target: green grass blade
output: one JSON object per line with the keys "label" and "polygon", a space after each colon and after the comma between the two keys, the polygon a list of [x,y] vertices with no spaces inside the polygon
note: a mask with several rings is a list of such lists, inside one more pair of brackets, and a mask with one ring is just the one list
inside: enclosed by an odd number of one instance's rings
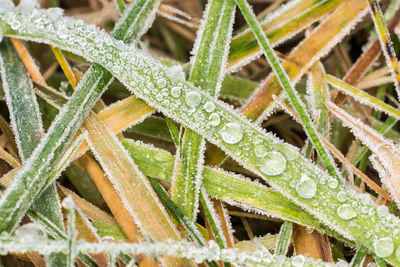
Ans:
{"label": "green grass blade", "polygon": [[[200,87],[211,95],[218,95],[225,73],[225,69],[231,36],[235,9],[236,5],[233,0],[210,0],[207,5],[194,47],[191,63],[192,67],[190,72],[189,79],[196,86]],[[187,215],[191,220],[195,220],[198,212],[198,206],[201,183],[201,173],[203,166],[203,152],[205,148],[205,142],[202,136],[191,130],[192,129],[183,129],[182,138],[179,143],[179,147],[178,151],[180,155],[177,159],[176,165],[177,171],[173,181],[171,193],[172,199]],[[186,101],[192,101],[193,108],[198,105],[196,95],[186,97]]]}
{"label": "green grass blade", "polygon": [[[352,0],[346,0],[324,20],[289,54],[285,58],[282,63],[292,82],[296,83],[314,63],[329,52],[360,20],[368,11],[368,5],[366,1]],[[279,96],[282,92],[282,88],[275,75],[271,75],[263,82],[262,82],[251,98],[242,109],[245,116],[251,120],[256,120],[260,122],[268,115],[273,105],[272,96],[275,95]]]}
{"label": "green grass blade", "polygon": [[[304,210],[277,192],[270,189],[257,183],[253,183],[248,179],[219,169],[215,169],[205,166],[202,173],[203,181],[203,185],[206,191],[210,196],[240,207],[244,207],[265,214],[289,220],[308,227],[314,228],[321,232],[327,233],[343,240],[344,238],[332,231],[316,220],[314,216],[304,212]],[[160,178],[164,180],[171,181],[174,165],[174,158],[169,152],[143,144],[134,142],[128,139],[122,139],[121,142],[128,151],[142,172],[148,176]],[[254,192],[258,192],[255,196]]]}
{"label": "green grass blade", "polygon": [[400,67],[394,50],[393,43],[390,36],[389,32],[384,20],[378,1],[374,0],[368,0],[369,7],[370,13],[374,23],[378,36],[384,56],[391,71],[391,73],[399,99],[400,99]]}
{"label": "green grass blade", "polygon": [[286,72],[280,63],[270,43],[256,19],[250,7],[245,0],[236,0],[241,11],[250,27],[253,31],[262,48],[267,59],[279,81],[279,82],[285,91],[292,105],[299,116],[304,129],[312,142],[321,159],[331,176],[337,179],[338,183],[341,183],[343,179],[339,173],[332,158],[320,139],[314,126],[305,110],[304,104],[302,102],[290,80],[290,79]]}
{"label": "green grass blade", "polygon": [[118,10],[120,14],[123,14],[125,10],[126,7],[125,6],[124,0],[114,0],[115,5]]}
{"label": "green grass blade", "polygon": [[149,236],[152,240],[161,241],[168,239],[179,240],[180,236],[175,226],[164,208],[160,202],[147,179],[134,163],[113,133],[95,116],[89,116],[84,123],[84,127],[88,129],[89,135],[87,139],[91,149],[107,174],[109,179],[118,193],[119,193],[125,207],[145,236]]}
{"label": "green grass blade", "polygon": [[279,234],[279,238],[276,247],[275,251],[275,255],[286,255],[291,241],[292,230],[293,226],[292,222],[286,221],[282,224],[281,229]]}
{"label": "green grass blade", "polygon": [[[27,74],[24,66],[16,52],[10,40],[7,38],[0,43],[0,57],[1,73],[3,84],[3,89],[5,93],[7,105],[10,110],[11,124],[15,135],[20,157],[24,163],[29,157],[38,144],[44,132],[38,104],[34,94],[32,82]],[[64,231],[63,219],[58,195],[54,185],[48,187],[33,203],[29,215],[35,214],[35,216],[29,216],[33,219],[41,217],[41,219],[37,221],[42,224],[46,223],[51,225],[50,229],[60,232]],[[64,257],[61,255],[53,255],[53,257]]]}
{"label": "green grass blade", "polygon": [[[60,48],[84,56],[87,60],[97,62],[110,71],[131,91],[168,116],[190,128],[220,147],[233,158],[264,179],[283,195],[312,214],[323,223],[348,238],[356,241],[373,251],[385,240],[393,243],[393,251],[384,258],[394,264],[400,264],[394,253],[400,244],[400,236],[391,234],[400,230],[400,220],[392,215],[378,212],[378,206],[343,184],[329,183],[333,178],[299,154],[298,150],[268,134],[235,112],[226,105],[198,89],[191,84],[176,78],[176,74],[171,76],[170,69],[162,65],[152,57],[136,48],[117,41],[105,33],[69,18],[58,18],[55,22],[41,11],[30,14],[22,14],[11,12],[0,16],[0,28],[4,34],[52,44]],[[210,115],[202,106],[211,101],[215,106],[214,112],[221,118],[220,125],[211,128],[207,120]],[[200,95],[200,102],[195,111],[189,114],[185,98],[188,93]],[[181,93],[179,97],[161,95],[162,89],[179,87]],[[67,41],[59,39],[56,33],[60,28],[70,37]],[[10,17],[19,22],[19,27],[12,29],[9,23]],[[262,157],[258,157],[260,144],[266,152]],[[45,31],[40,27],[45,23],[53,26]],[[93,43],[83,43],[79,41],[92,37]],[[336,198],[339,191],[344,192],[345,198]],[[371,233],[372,238],[367,237],[367,232]],[[111,59],[106,55],[114,55]]]}
{"label": "green grass blade", "polygon": [[13,128],[20,156],[23,162],[27,160],[39,142],[43,134],[43,127],[39,109],[33,89],[32,81],[30,79],[23,64],[19,58],[9,39],[5,38],[0,44],[0,62],[3,85],[4,93],[5,91],[7,105],[10,110],[10,115],[12,128]]}
{"label": "green grass blade", "polygon": [[77,252],[76,245],[77,229],[76,231],[75,224],[75,220],[76,218],[74,206],[75,205],[72,199],[72,197],[68,197],[63,200],[63,206],[67,211],[67,224],[68,222],[67,229],[67,254],[66,267],[74,267],[75,265],[75,260]]}
{"label": "green grass blade", "polygon": [[383,112],[400,120],[400,111],[397,109],[387,104],[373,96],[370,95],[350,85],[331,75],[327,75],[326,78],[329,83],[334,87],[343,92],[354,97],[357,100],[375,109]]}
{"label": "green grass blade", "polygon": [[[290,38],[298,32],[302,30],[312,23],[320,19],[340,5],[344,1],[340,0],[303,0],[299,1],[292,1],[284,7],[279,9],[260,21],[264,32],[265,32],[273,45],[275,46],[285,41]],[[236,36],[232,39],[229,60],[228,69],[235,70],[253,60],[262,54],[262,52],[250,29],[247,29]]]}
{"label": "green grass blade", "polygon": [[221,228],[221,223],[218,217],[210,200],[209,201],[209,197],[204,189],[202,188],[200,192],[199,199],[202,206],[208,222],[210,226],[216,242],[220,248],[224,248],[228,247],[227,244],[226,239]]}
{"label": "green grass blade", "polygon": [[368,252],[368,249],[363,246],[358,249],[356,254],[354,255],[350,264],[351,267],[359,267],[363,266],[364,261],[366,256]]}
{"label": "green grass blade", "polygon": [[[6,191],[0,201],[0,232],[12,230],[23,216],[37,195],[46,184],[44,177],[48,176],[60,155],[63,153],[72,138],[93,106],[107,87],[112,79],[112,75],[98,65],[94,65],[86,74],[78,86],[74,94],[68,103],[60,112],[48,132],[37,147],[27,163],[19,173],[13,183]],[[128,41],[137,37],[149,23],[154,15],[154,11],[159,1],[155,0],[151,1],[136,1],[124,15],[122,20],[116,27],[114,36]]]}
{"label": "green grass blade", "polygon": [[[257,251],[253,253],[241,252],[235,249],[220,249],[214,246],[204,247],[199,247],[186,241],[175,242],[171,241],[161,242],[123,243],[112,243],[108,242],[92,243],[82,241],[75,244],[78,251],[89,253],[110,253],[117,255],[120,253],[137,255],[142,254],[146,254],[158,257],[177,257],[190,259],[194,258],[199,264],[206,260],[210,260],[231,262],[235,264],[249,266],[298,266],[313,267],[334,266],[334,265],[302,256],[297,256],[290,258],[272,255],[268,252],[264,251]],[[66,244],[55,241],[40,244],[40,248],[36,243],[22,243],[9,238],[0,238],[0,250],[13,253],[20,253],[28,250],[37,251],[41,253],[58,252],[64,251],[68,248]]]}

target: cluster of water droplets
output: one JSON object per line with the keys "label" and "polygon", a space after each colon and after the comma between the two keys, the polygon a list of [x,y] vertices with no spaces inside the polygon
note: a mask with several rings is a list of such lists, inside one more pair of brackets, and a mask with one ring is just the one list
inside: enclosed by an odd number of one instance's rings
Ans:
{"label": "cluster of water droplets", "polygon": [[[199,91],[179,81],[184,76],[178,75],[174,82],[167,74],[168,69],[160,65],[147,54],[132,47],[127,47],[121,42],[116,41],[109,37],[94,26],[87,26],[82,21],[64,20],[55,20],[45,13],[34,10],[29,14],[22,17],[12,12],[6,14],[0,18],[0,24],[3,18],[10,26],[15,31],[21,28],[21,32],[29,37],[40,36],[47,34],[46,39],[57,38],[60,43],[66,43],[67,50],[77,49],[77,54],[86,49],[86,57],[107,67],[122,81],[146,95],[150,102],[159,104],[167,111],[179,113],[179,119],[188,122],[194,122],[189,116],[194,117],[200,126],[194,125],[204,132],[208,127],[216,127],[216,131],[210,131],[209,136],[216,137],[229,145],[236,144],[245,151],[253,150],[258,169],[266,175],[271,177],[280,175],[288,169],[289,162],[293,160],[288,150],[280,147],[275,149],[263,139],[258,139],[254,133],[250,137],[247,127],[252,128],[239,122],[229,121],[222,111],[216,108],[215,102],[202,95]],[[299,196],[306,200],[310,200],[316,211],[323,214],[332,209],[337,217],[355,227],[362,227],[353,223],[353,219],[362,214],[372,219],[376,209],[372,206],[364,205],[348,194],[348,190],[338,185],[338,181],[330,178],[323,172],[319,176],[314,167],[310,173],[305,171],[308,167],[304,160],[299,160],[295,170],[300,174],[298,178],[292,181],[292,187]],[[379,238],[372,234],[368,238],[373,239],[373,245],[377,254],[382,255],[391,254],[395,251],[400,262],[400,251],[395,249],[392,238]],[[337,203],[330,203],[330,199],[322,195],[316,198],[319,184],[328,186],[336,196]],[[397,224],[398,220],[392,219],[385,211],[383,217],[388,223],[387,230],[393,225]],[[250,146],[247,141],[255,139]],[[4,0],[0,0],[0,4],[8,2]],[[69,38],[70,33],[77,38]],[[280,187],[287,186],[281,182]],[[159,70],[155,70],[156,66],[160,66]],[[374,233],[379,233],[379,229],[374,231]],[[36,28],[30,26],[36,24]],[[72,34],[76,31],[80,34]],[[246,163],[247,158],[242,161]],[[4,9],[6,5],[0,7]]]}

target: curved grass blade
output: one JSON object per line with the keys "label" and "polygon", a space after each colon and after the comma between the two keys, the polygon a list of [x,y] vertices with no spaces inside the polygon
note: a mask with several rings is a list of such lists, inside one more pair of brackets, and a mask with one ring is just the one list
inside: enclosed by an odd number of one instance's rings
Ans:
{"label": "curved grass blade", "polygon": [[[25,213],[37,195],[45,185],[45,179],[51,171],[57,160],[64,150],[93,106],[107,87],[112,79],[111,75],[99,65],[94,65],[86,74],[78,86],[76,91],[68,103],[59,114],[53,123],[48,132],[36,148],[32,155],[17,176],[12,185],[8,187],[0,202],[0,222],[0,232],[11,231],[16,225]],[[116,38],[120,38],[128,41],[134,39],[145,30],[154,15],[154,6],[157,6],[158,1],[137,1],[129,8],[116,28],[113,34]],[[60,37],[64,36],[57,33]]]}
{"label": "curved grass blade", "polygon": [[[110,71],[128,88],[137,95],[162,112],[207,138],[211,142],[216,144],[233,158],[264,179],[282,194],[315,216],[323,223],[350,239],[356,240],[370,249],[375,251],[375,246],[382,239],[391,241],[395,250],[400,244],[399,236],[391,236],[393,232],[400,231],[400,221],[392,215],[377,212],[378,206],[342,184],[327,182],[334,180],[327,173],[300,156],[299,152],[293,147],[280,141],[249,122],[240,115],[233,111],[225,104],[215,99],[188,83],[178,79],[170,74],[170,69],[162,65],[152,57],[134,47],[119,43],[105,33],[68,18],[63,18],[53,21],[43,12],[39,11],[29,15],[12,12],[0,16],[0,28],[5,35],[11,35],[52,44],[60,48],[84,56],[87,60],[94,61],[102,65]],[[212,102],[215,106],[213,113],[217,113],[221,120],[217,127],[210,127],[206,119],[211,115],[202,107],[206,102]],[[200,95],[200,102],[193,112],[189,113],[189,107],[186,103],[185,98],[188,93],[194,93]],[[166,96],[161,95],[161,89],[179,87],[181,93],[178,97]],[[55,33],[58,29],[62,29],[72,38],[66,41],[60,39]],[[265,147],[266,152],[264,156],[258,157],[255,152],[255,147],[260,144]],[[301,190],[302,186],[301,180],[305,180],[312,185],[312,190],[305,193]],[[391,254],[383,258],[394,264],[400,264],[393,250]],[[10,17],[20,22],[19,28],[13,30],[8,22]],[[94,42],[83,44],[79,41],[92,35]],[[44,31],[40,27],[44,22],[53,26],[54,30],[48,29]],[[337,198],[338,191],[344,191],[345,198]],[[114,56],[111,61],[106,55],[110,54]],[[93,53],[93,51],[102,51],[107,53]],[[318,205],[318,203],[329,203],[329,205]],[[42,20],[36,22],[37,17]],[[366,235],[368,231],[372,235]],[[273,159],[274,164],[270,164]]]}
{"label": "curved grass blade", "polygon": [[337,117],[347,126],[352,130],[354,135],[361,140],[364,144],[368,146],[371,151],[376,154],[376,155],[390,175],[384,175],[381,178],[383,183],[387,185],[389,191],[396,202],[400,204],[400,188],[397,179],[400,173],[399,165],[400,161],[400,152],[395,144],[385,138],[375,130],[362,123],[330,102],[327,102],[327,106],[333,114]]}
{"label": "curved grass blade", "polygon": [[375,109],[383,112],[400,120],[400,111],[397,109],[387,104],[373,96],[370,95],[350,85],[331,75],[326,75],[326,79],[332,86],[345,93],[352,96],[357,100]]}
{"label": "curved grass blade", "polygon": [[291,238],[293,225],[291,222],[287,221],[285,221],[281,227],[281,229],[279,233],[279,238],[277,242],[275,251],[275,255],[286,255],[291,241]]}
{"label": "curved grass blade", "polygon": [[[282,64],[285,69],[294,85],[298,80],[312,65],[317,60],[330,51],[331,48],[336,45],[367,12],[367,8],[368,4],[364,1],[354,0],[348,0],[343,3],[316,28],[283,60]],[[244,115],[251,120],[261,121],[264,117],[263,115],[269,113],[272,102],[272,95],[279,96],[282,90],[276,76],[271,75],[262,83],[242,110]]]}
{"label": "curved grass blade", "polygon": [[[225,261],[240,265],[261,266],[292,266],[300,263],[306,267],[331,267],[335,265],[318,261],[300,256],[289,258],[279,256],[275,256],[266,251],[256,251],[253,253],[241,252],[236,249],[220,249],[213,245],[206,247],[199,247],[186,241],[175,242],[170,241],[168,242],[143,242],[138,244],[132,243],[111,243],[107,242],[97,243],[80,242],[76,244],[76,250],[88,253],[111,253],[117,256],[119,253],[130,254],[148,254],[160,257],[177,257],[189,259],[195,258],[199,264],[206,260]],[[65,251],[68,248],[66,244],[55,241],[40,244],[40,249],[37,244],[27,243],[22,243],[9,239],[2,238],[0,244],[0,249],[7,252],[20,253],[29,250],[38,251],[42,253],[57,252]]]}
{"label": "curved grass blade", "polygon": [[[2,73],[3,89],[5,93],[7,105],[10,110],[11,124],[16,138],[16,142],[19,150],[19,154],[23,162],[27,160],[38,144],[44,132],[38,104],[35,97],[31,80],[27,74],[23,64],[19,58],[9,39],[5,39],[0,44],[0,62]],[[52,231],[64,232],[63,217],[61,211],[61,207],[55,186],[48,187],[33,203],[30,214],[37,214],[30,217],[34,219],[40,217],[39,223],[46,222],[46,225],[51,224]],[[51,256],[58,258],[63,256],[57,255]]]}
{"label": "curved grass blade", "polygon": [[[207,5],[194,47],[189,80],[195,85],[200,87],[211,95],[218,95],[225,72],[225,68],[232,31],[235,7],[236,7],[234,0],[210,0]],[[176,176],[172,183],[171,195],[173,200],[187,215],[191,220],[195,220],[198,212],[198,206],[201,183],[201,173],[203,166],[203,152],[205,148],[205,142],[203,137],[190,129],[182,129],[182,138],[180,142],[178,151],[180,155],[176,164],[177,171]],[[196,107],[197,95],[187,97],[187,101],[192,101]]]}
{"label": "curved grass blade", "polygon": [[392,41],[387,27],[386,26],[379,4],[376,0],[368,0],[369,7],[370,13],[374,23],[378,36],[384,56],[385,56],[387,63],[390,68],[392,77],[394,82],[398,97],[400,100],[400,69],[396,55],[394,50]]}
{"label": "curved grass blade", "polygon": [[[286,5],[269,15],[260,22],[262,26],[263,30],[271,41],[272,45],[276,46],[290,38],[314,22],[320,19],[344,2],[343,0],[300,0],[302,1],[295,0],[290,2]],[[246,29],[232,39],[229,57],[228,69],[232,70],[236,70],[242,66],[250,62],[262,54],[262,52],[250,29]]]}
{"label": "curved grass blade", "polygon": [[291,103],[299,116],[301,122],[305,131],[312,142],[321,159],[331,176],[337,179],[338,184],[344,181],[339,173],[332,158],[318,136],[318,133],[305,110],[305,107],[293,86],[288,75],[280,63],[278,58],[273,50],[269,41],[263,32],[261,27],[258,23],[250,7],[245,0],[236,0],[241,11],[250,27],[253,31],[262,49],[280,84],[285,91]]}
{"label": "curved grass blade", "polygon": [[[238,175],[224,171],[221,169],[216,169],[205,166],[202,173],[203,181],[203,185],[206,191],[211,197],[219,199],[233,205],[249,209],[264,214],[293,221],[299,224],[316,229],[321,232],[327,233],[334,236],[339,239],[343,240],[345,239],[317,221],[314,217],[292,202],[277,192],[270,189],[257,183],[252,182],[248,179]],[[174,165],[174,158],[169,152],[143,144],[134,142],[128,139],[124,139],[120,141],[128,151],[142,172],[148,176],[160,178],[167,181],[171,181]],[[149,157],[154,160],[148,160]],[[254,192],[258,192],[255,196]]]}

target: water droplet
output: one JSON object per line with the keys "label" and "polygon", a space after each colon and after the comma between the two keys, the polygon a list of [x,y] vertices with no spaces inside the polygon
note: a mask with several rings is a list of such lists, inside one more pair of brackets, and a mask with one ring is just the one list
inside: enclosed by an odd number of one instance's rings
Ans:
{"label": "water droplet", "polygon": [[305,174],[302,174],[299,182],[297,183],[296,188],[296,192],[303,198],[309,199],[315,196],[317,189],[316,183],[310,178]]}
{"label": "water droplet", "polygon": [[328,180],[328,186],[333,189],[336,189],[338,187],[338,183],[337,179],[331,178],[329,179]]}
{"label": "water droplet", "polygon": [[348,204],[342,204],[337,210],[337,212],[340,218],[344,220],[349,220],[353,218],[357,215],[356,212],[352,206]]}
{"label": "water droplet", "polygon": [[304,265],[305,261],[305,259],[303,255],[298,255],[294,257],[293,256],[292,264],[293,266],[298,267],[302,267]]}
{"label": "water droplet", "polygon": [[160,88],[164,88],[166,86],[167,82],[164,78],[159,78],[157,81],[157,86]]}
{"label": "water droplet", "polygon": [[384,205],[380,205],[379,207],[378,205],[377,212],[380,217],[382,217],[387,216],[388,212],[388,208],[385,206]]}
{"label": "water droplet", "polygon": [[282,173],[286,168],[286,164],[287,162],[285,156],[281,153],[277,151],[271,151],[266,154],[263,158],[261,158],[258,165],[260,169],[264,174],[272,176],[278,175]]}
{"label": "water droplet", "polygon": [[347,197],[346,193],[343,191],[339,191],[341,192],[338,192],[337,196],[337,200],[340,202],[342,202],[346,201]]}
{"label": "water droplet", "polygon": [[387,238],[381,238],[375,241],[373,245],[374,245],[374,249],[377,256],[382,257],[386,257],[392,254],[394,247],[393,242],[391,238],[385,237]]}
{"label": "water droplet", "polygon": [[398,247],[395,252],[396,259],[399,261],[400,261],[400,247]]}
{"label": "water droplet", "polygon": [[193,91],[186,93],[186,99],[185,97],[186,103],[190,106],[195,107],[199,105],[201,101],[201,96],[198,92],[194,91]]}
{"label": "water droplet", "polygon": [[263,143],[258,143],[260,144],[255,145],[254,152],[257,157],[261,157],[265,156],[268,152],[267,148],[265,147]]}
{"label": "water droplet", "polygon": [[15,231],[15,235],[20,242],[26,243],[30,243],[45,242],[47,239],[47,235],[43,228],[39,225],[35,223],[29,223],[23,225],[17,229]]}
{"label": "water droplet", "polygon": [[62,202],[62,206],[66,209],[73,209],[74,205],[74,201],[73,201],[72,197],[68,196],[70,197],[63,198],[65,199]]}
{"label": "water droplet", "polygon": [[235,144],[237,143],[242,139],[243,135],[243,131],[240,126],[236,123],[227,123],[223,128],[220,134],[221,134],[222,139],[227,143],[230,144]]}
{"label": "water droplet", "polygon": [[171,90],[171,96],[175,97],[173,98],[178,98],[180,96],[181,92],[181,88],[179,87],[173,87]]}
{"label": "water droplet", "polygon": [[213,102],[209,101],[205,103],[204,108],[206,112],[213,112],[215,108],[215,104]]}
{"label": "water droplet", "polygon": [[193,259],[194,259],[194,261],[195,263],[200,264],[202,263],[204,259],[202,255],[196,254]]}
{"label": "water droplet", "polygon": [[209,117],[209,121],[212,126],[218,126],[220,123],[220,116],[216,113],[212,113]]}

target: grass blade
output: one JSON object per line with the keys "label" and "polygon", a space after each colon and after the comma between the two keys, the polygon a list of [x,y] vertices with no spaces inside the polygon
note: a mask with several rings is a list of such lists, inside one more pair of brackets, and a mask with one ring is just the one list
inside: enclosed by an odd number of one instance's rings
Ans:
{"label": "grass blade", "polygon": [[[23,64],[19,58],[9,39],[5,39],[0,45],[0,63],[2,71],[3,90],[6,96],[7,105],[10,110],[11,124],[14,131],[20,156],[23,162],[27,160],[38,144],[44,132],[39,107],[34,94],[32,82],[27,74]],[[52,231],[64,232],[63,217],[61,211],[61,207],[57,193],[54,185],[48,187],[33,203],[30,214],[36,214],[30,218],[34,219],[40,217],[39,223],[46,222],[45,229],[49,229],[48,224],[51,224]],[[52,257],[59,257],[57,254]]]}
{"label": "grass blade", "polygon": [[[232,31],[235,7],[236,7],[234,0],[209,0],[194,47],[193,56],[191,62],[192,66],[189,80],[213,96],[218,95],[225,72],[225,68]],[[171,193],[173,201],[183,210],[191,220],[195,220],[198,210],[198,206],[201,182],[201,173],[203,166],[203,152],[205,148],[205,144],[203,137],[190,129],[184,129],[182,135],[178,150],[180,155],[177,159],[177,175],[173,181]],[[196,101],[197,94],[192,97],[188,96],[186,101]],[[193,102],[195,106],[199,103]]]}
{"label": "grass blade", "polygon": [[[353,0],[346,1],[341,5],[315,29],[309,34],[307,38],[294,49],[285,59],[282,63],[292,82],[296,83],[301,76],[311,67],[314,62],[324,55],[346,35],[349,31],[367,12],[367,4],[365,1]],[[256,120],[260,121],[264,119],[263,114],[268,114],[270,106],[272,103],[272,95],[279,95],[282,91],[276,76],[270,76],[262,83],[242,110],[245,116],[251,120]]]}
{"label": "grass blade", "polygon": [[399,98],[400,100],[400,69],[396,55],[393,46],[388,29],[386,26],[379,4],[376,0],[368,0],[369,7],[370,13],[374,23],[378,36],[384,56],[385,56],[388,66],[390,67],[391,73],[395,86]]}
{"label": "grass blade", "polygon": [[250,7],[245,0],[236,0],[247,22],[254,33],[262,48],[267,59],[279,81],[280,85],[282,86],[291,102],[298,115],[305,131],[312,142],[321,159],[331,176],[337,179],[338,183],[342,183],[343,179],[336,168],[335,164],[333,160],[320,139],[314,126],[305,110],[305,108],[292,84],[288,75],[280,63],[267,38],[263,32],[261,27],[258,23]]}
{"label": "grass blade", "polygon": [[291,222],[287,221],[285,221],[281,227],[279,234],[279,238],[277,244],[276,243],[275,255],[286,255],[291,241],[291,238],[293,225]]}
{"label": "grass blade", "polygon": [[[56,118],[48,132],[37,147],[27,163],[18,174],[12,185],[6,191],[0,201],[0,232],[12,230],[23,216],[37,195],[46,183],[42,177],[47,177],[60,155],[66,148],[69,142],[93,106],[107,87],[113,77],[99,65],[94,65],[86,74],[71,99]],[[142,32],[154,13],[154,5],[159,1],[145,1],[145,3],[138,1],[124,14],[124,17],[116,27],[114,34],[115,37],[128,41],[135,38]]]}
{"label": "grass blade", "polygon": [[326,78],[329,83],[334,87],[343,92],[354,97],[357,100],[373,108],[383,112],[400,120],[400,111],[397,109],[370,95],[342,81],[341,80],[330,75],[327,75]]}
{"label": "grass blade", "polygon": [[[188,83],[178,79],[170,74],[170,70],[148,55],[132,46],[117,42],[105,33],[83,25],[69,18],[60,18],[55,21],[50,20],[42,11],[27,15],[11,12],[0,16],[0,27],[5,35],[12,35],[33,40],[54,44],[61,48],[83,56],[88,60],[96,61],[112,72],[124,85],[137,95],[162,112],[207,138],[211,142],[216,144],[236,160],[261,177],[282,194],[314,215],[322,222],[348,238],[356,240],[370,249],[375,250],[374,245],[380,244],[366,237],[367,231],[372,231],[372,236],[392,242],[395,250],[400,244],[400,240],[390,234],[400,229],[400,223],[398,219],[390,214],[381,218],[378,214],[376,205],[342,184],[338,185],[326,182],[333,180],[328,174],[302,157],[296,149],[288,144],[284,144],[274,137],[267,134],[222,103]],[[202,107],[208,100],[215,105],[214,113],[218,113],[221,119],[219,127],[209,127],[206,119],[209,115]],[[184,98],[190,91],[200,95],[201,103],[193,113],[187,114],[188,106]],[[165,88],[181,87],[181,95],[176,98],[171,96],[155,97]],[[302,174],[307,183],[315,184],[315,189],[305,195],[302,189],[302,183],[292,186]],[[55,32],[60,26],[73,39],[73,45],[58,38]],[[94,45],[89,44],[81,45],[79,40],[88,36],[95,38],[96,50],[104,51],[104,54],[93,54]],[[19,29],[11,29],[7,17],[11,16],[21,22]],[[266,154],[262,157],[258,157],[255,152],[255,146],[262,144],[266,149]],[[54,30],[43,31],[40,27],[44,21],[54,26]],[[384,259],[395,264],[400,264],[393,252]],[[346,198],[338,200],[336,195],[340,191],[344,191]],[[314,199],[319,203],[329,203],[329,206],[320,205],[314,206]],[[243,144],[248,144],[249,150],[244,153],[242,149]],[[114,56],[112,60],[108,59],[105,54]],[[351,217],[343,216],[343,210]],[[39,16],[43,21],[34,21]],[[73,27],[70,31],[65,25]],[[369,214],[362,211],[371,210]]]}
{"label": "grass blade", "polygon": [[[295,1],[290,2],[285,6],[277,10],[260,21],[263,30],[271,41],[272,45],[276,46],[289,39],[312,23],[320,19],[344,2],[340,0],[321,0],[315,1],[309,0]],[[262,54],[262,52],[250,29],[246,29],[232,39],[228,65],[228,69],[232,70],[236,70],[242,66],[250,62]]]}

